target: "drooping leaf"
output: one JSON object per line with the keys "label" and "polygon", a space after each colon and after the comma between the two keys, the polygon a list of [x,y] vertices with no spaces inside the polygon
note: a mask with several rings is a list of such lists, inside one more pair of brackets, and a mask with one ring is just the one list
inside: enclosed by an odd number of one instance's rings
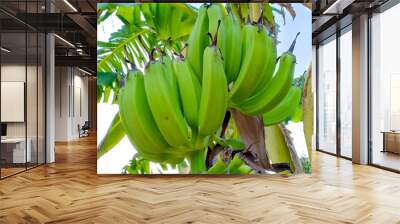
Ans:
{"label": "drooping leaf", "polygon": [[304,171],[301,164],[300,159],[300,157],[297,152],[293,143],[293,139],[292,138],[289,130],[282,124],[280,124],[278,125],[285,140],[289,153],[290,153],[291,161],[295,170],[294,171],[295,174],[303,173]]}
{"label": "drooping leaf", "polygon": [[245,143],[248,150],[255,154],[261,166],[266,169],[270,169],[271,167],[268,155],[265,149],[264,132],[264,127],[263,123],[262,118],[255,116],[248,116],[243,114],[239,111],[235,109],[231,110],[237,128],[240,134],[241,138]]}
{"label": "drooping leaf", "polygon": [[289,164],[292,172],[295,169],[291,160],[290,153],[285,141],[285,139],[278,125],[272,125],[274,126],[269,126],[265,127],[265,134],[266,138],[265,139],[266,149],[268,153],[269,157],[272,162],[272,164],[285,163]]}
{"label": "drooping leaf", "polygon": [[312,138],[314,130],[314,94],[312,90],[312,81],[311,64],[308,69],[308,73],[306,78],[304,90],[303,95],[303,127],[306,142],[308,150],[308,155],[310,159],[311,162],[312,160]]}
{"label": "drooping leaf", "polygon": [[115,147],[122,139],[125,135],[125,132],[123,128],[119,113],[116,113],[116,114],[109,127],[107,132],[105,136],[101,141],[97,149],[97,159],[101,158],[104,155]]}
{"label": "drooping leaf", "polygon": [[97,8],[97,24],[99,24],[106,20],[110,16],[114,13],[117,7],[115,4],[111,3],[98,3]]}

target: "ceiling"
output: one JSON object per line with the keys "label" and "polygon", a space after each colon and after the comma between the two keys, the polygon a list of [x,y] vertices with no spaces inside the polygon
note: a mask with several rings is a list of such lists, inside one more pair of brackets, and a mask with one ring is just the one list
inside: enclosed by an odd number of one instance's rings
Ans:
{"label": "ceiling", "polygon": [[316,2],[318,3],[313,5],[312,30],[313,34],[313,44],[318,44],[321,40],[325,39],[335,33],[339,28],[339,30],[343,28],[352,23],[352,18],[358,16],[363,13],[374,10],[389,1],[387,0],[321,0]]}
{"label": "ceiling", "polygon": [[[24,55],[25,43],[25,36],[20,33],[31,32],[49,32],[57,34],[55,38],[55,43],[56,65],[71,65],[80,67],[95,75],[96,70],[96,29],[97,23],[96,4],[97,0],[0,0],[0,26],[5,39],[1,45],[13,50],[8,56],[20,57]],[[28,43],[27,48],[28,55],[32,52],[36,51],[36,47]],[[27,34],[27,41],[29,42],[32,35]]]}

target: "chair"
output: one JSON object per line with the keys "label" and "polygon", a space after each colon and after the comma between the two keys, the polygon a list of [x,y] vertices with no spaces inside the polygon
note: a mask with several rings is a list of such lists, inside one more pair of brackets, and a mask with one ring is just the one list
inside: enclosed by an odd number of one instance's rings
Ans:
{"label": "chair", "polygon": [[87,137],[89,134],[90,125],[89,121],[85,121],[85,122],[81,127],[78,123],[78,126],[79,138],[83,137]]}

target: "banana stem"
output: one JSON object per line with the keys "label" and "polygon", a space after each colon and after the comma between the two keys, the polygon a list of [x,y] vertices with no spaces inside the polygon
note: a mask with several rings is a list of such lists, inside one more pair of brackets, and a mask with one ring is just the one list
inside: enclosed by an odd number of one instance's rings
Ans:
{"label": "banana stem", "polygon": [[217,46],[218,36],[218,32],[220,27],[221,21],[222,20],[218,20],[218,23],[216,32],[214,36],[214,39],[212,41],[212,46]]}
{"label": "banana stem", "polygon": [[191,170],[190,171],[191,174],[200,174],[206,171],[205,160],[205,156],[204,149],[200,149],[202,150],[197,150],[190,153],[188,158],[189,160]]}
{"label": "banana stem", "polygon": [[292,53],[296,44],[296,41],[298,37],[300,34],[300,33],[299,31],[296,35],[296,36],[289,49],[289,50],[287,51]]}

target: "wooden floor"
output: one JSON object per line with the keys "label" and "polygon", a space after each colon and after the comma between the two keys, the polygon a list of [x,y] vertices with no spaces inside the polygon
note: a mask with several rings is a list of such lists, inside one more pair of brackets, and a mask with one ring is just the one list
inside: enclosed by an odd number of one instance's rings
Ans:
{"label": "wooden floor", "polygon": [[97,176],[96,171],[96,145],[94,137],[67,144],[57,145],[57,163],[40,167],[0,181],[0,223],[178,223],[386,223],[400,223],[400,175],[372,167],[353,165],[348,161],[320,153],[314,153],[314,174],[287,178],[276,176],[206,177],[143,177],[121,176]]}

